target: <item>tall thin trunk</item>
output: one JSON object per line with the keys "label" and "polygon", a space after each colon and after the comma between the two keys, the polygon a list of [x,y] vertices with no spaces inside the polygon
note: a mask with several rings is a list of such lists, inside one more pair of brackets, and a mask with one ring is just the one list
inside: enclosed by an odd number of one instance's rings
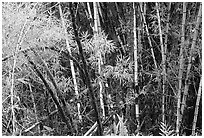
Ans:
{"label": "tall thin trunk", "polygon": [[176,128],[176,132],[177,136],[179,136],[180,120],[181,122],[180,117],[180,107],[181,99],[182,83],[182,78],[184,63],[184,58],[183,56],[185,36],[185,29],[186,13],[186,4],[184,1],[183,6],[183,18],[182,23],[181,38],[180,57],[179,55],[180,59],[180,62],[179,60],[180,65],[179,69],[178,82],[179,84],[177,96],[177,117]]}
{"label": "tall thin trunk", "polygon": [[[134,87],[135,91],[135,94],[139,92],[135,89],[139,86],[138,85],[138,64],[137,60],[138,56],[137,52],[138,54],[137,50],[138,52],[137,45],[137,22],[136,18],[137,20],[136,13],[136,5],[133,1],[133,13],[134,11],[133,16],[134,20],[133,24],[134,23],[133,27],[134,39],[134,82],[135,88]],[[136,97],[135,104],[136,118],[137,122],[137,126],[139,129],[139,108],[138,97]]]}
{"label": "tall thin trunk", "polygon": [[161,50],[162,56],[162,75],[163,79],[162,88],[162,122],[166,121],[165,120],[165,85],[166,81],[165,83],[166,78],[166,74],[165,61],[164,47],[163,42],[162,32],[161,25],[161,21],[159,11],[159,4],[156,2],[157,15],[158,19],[158,24],[160,39]]}
{"label": "tall thin trunk", "polygon": [[25,32],[25,28],[27,24],[28,20],[28,18],[27,18],[21,30],[17,43],[13,56],[14,57],[13,60],[13,66],[11,76],[11,86],[10,93],[11,99],[10,97],[11,101],[11,108],[12,124],[12,134],[13,136],[16,135],[16,120],[14,108],[15,104],[14,106],[15,103],[14,102],[15,93],[14,91],[15,75],[15,71],[17,60],[17,54],[23,41],[23,37],[24,39],[25,35],[27,32]]}
{"label": "tall thin trunk", "polygon": [[[39,122],[37,112],[37,108],[36,107],[34,95],[32,90],[31,83],[27,84],[29,85],[29,89],[31,94],[31,97],[33,105],[35,117],[36,122]],[[38,126],[37,130],[39,134],[40,132],[40,130]]]}
{"label": "tall thin trunk", "polygon": [[[123,26],[121,22],[122,22],[122,18],[121,18],[118,6],[117,2],[115,2],[116,9],[119,22],[121,28],[123,28]],[[123,45],[124,45],[121,40],[119,34],[118,33],[116,34],[118,37],[118,39],[122,48],[123,52],[124,53],[125,53],[125,49]],[[122,34],[122,38],[125,43],[125,36],[123,32]],[[117,31],[116,30],[116,32],[117,32]]]}
{"label": "tall thin trunk", "polygon": [[146,31],[149,43],[151,50],[153,60],[156,70],[158,68],[157,65],[154,53],[152,44],[149,32],[145,17],[142,9],[142,3],[139,4],[140,10],[144,24]]}
{"label": "tall thin trunk", "polygon": [[[31,59],[27,52],[28,51],[23,51],[24,55],[27,59],[30,64],[31,64],[33,68],[32,68],[43,82],[45,86],[52,98],[60,114],[62,119],[65,123],[67,126],[67,127],[71,132],[71,134],[74,134],[73,128],[70,124],[67,117],[66,118],[65,112],[60,104],[56,95],[51,88],[46,80],[43,76],[43,75],[39,70],[37,67],[37,66]],[[55,92],[57,93],[60,91]]]}
{"label": "tall thin trunk", "polygon": [[[80,111],[79,95],[77,83],[75,71],[73,62],[70,58],[69,62],[70,61],[71,70],[73,82],[74,86],[75,94],[77,102],[77,109],[79,121],[82,121],[82,117]],[[66,42],[68,53],[69,51],[69,55],[71,55],[71,49],[69,43],[67,30],[66,28],[64,19],[62,11],[60,4],[59,2],[59,6],[60,16],[62,21],[62,25],[65,35]]]}
{"label": "tall thin trunk", "polygon": [[[164,76],[165,74],[164,80],[164,84],[166,87],[167,83],[167,72],[166,74],[167,69],[166,64],[167,50],[168,37],[169,25],[170,16],[171,2],[170,2],[168,6],[167,23],[166,21],[166,24],[165,35],[164,50],[164,58],[165,62],[164,63],[165,72]],[[167,106],[170,101],[170,97],[168,98],[166,98],[166,104]],[[168,95],[168,92],[167,93]]]}
{"label": "tall thin trunk", "polygon": [[182,117],[184,110],[186,102],[186,98],[188,94],[188,91],[190,83],[190,74],[192,63],[192,59],[193,53],[195,49],[196,42],[198,34],[198,30],[201,22],[202,10],[202,5],[200,5],[199,12],[198,11],[197,21],[194,34],[192,42],[192,45],[190,50],[190,54],[188,60],[188,64],[187,71],[186,75],[185,82],[184,92],[181,105],[181,119],[182,121]]}
{"label": "tall thin trunk", "polygon": [[93,19],[91,11],[89,2],[87,2],[87,6],[90,20],[90,25],[93,31],[94,31],[94,26],[92,25]]}
{"label": "tall thin trunk", "polygon": [[76,27],[74,14],[72,6],[72,3],[69,3],[69,8],[71,13],[72,21],[73,30],[74,30],[75,39],[77,43],[79,50],[83,65],[84,69],[84,71],[86,78],[86,84],[89,89],[91,98],[92,100],[92,105],[95,111],[96,119],[98,125],[99,135],[102,136],[103,134],[103,130],[101,121],[100,117],[100,113],[98,109],[98,106],[95,96],[94,97],[93,87],[91,83],[90,76],[88,72],[88,69],[87,64],[85,59],[83,50],[82,45],[80,41],[78,32]]}
{"label": "tall thin trunk", "polygon": [[[98,12],[98,4],[100,3],[95,2],[93,3],[94,9],[94,27],[95,25],[94,32],[94,36],[96,36],[100,33],[98,32],[101,32],[101,28]],[[105,111],[103,99],[103,86],[101,81],[99,78],[99,90],[100,104],[102,111],[102,116],[104,120],[105,118]],[[96,54],[97,55],[99,55],[98,60],[98,73],[101,74],[101,65],[103,65],[101,50],[102,49],[99,49]]]}
{"label": "tall thin trunk", "polygon": [[[142,38],[141,33],[142,35],[142,27],[143,29],[142,25],[143,27],[142,20],[143,19],[139,18],[140,19],[138,23],[138,27],[139,25],[137,32],[138,30],[138,47],[139,59],[141,64],[141,68],[142,72],[144,69],[143,68],[142,55],[143,48],[142,47]],[[141,10],[139,8],[138,7],[137,11]]]}
{"label": "tall thin trunk", "polygon": [[147,3],[145,2],[144,1],[143,6],[144,16],[146,16]]}
{"label": "tall thin trunk", "polygon": [[[166,61],[167,49],[168,35],[169,27],[170,13],[171,5],[171,1],[168,6],[168,11],[167,20],[165,33],[165,37],[164,48],[164,53],[165,59]],[[165,65],[166,66],[166,62]],[[165,67],[165,68],[166,68],[167,67]]]}
{"label": "tall thin trunk", "polygon": [[197,121],[198,112],[200,100],[202,91],[202,76],[200,79],[199,89],[198,90],[196,104],[195,108],[194,117],[192,129],[192,136],[196,135],[195,134],[196,125]]}

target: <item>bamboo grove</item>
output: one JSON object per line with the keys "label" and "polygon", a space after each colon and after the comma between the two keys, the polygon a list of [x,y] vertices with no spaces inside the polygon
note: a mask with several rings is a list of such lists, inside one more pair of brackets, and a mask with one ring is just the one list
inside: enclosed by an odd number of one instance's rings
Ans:
{"label": "bamboo grove", "polygon": [[202,135],[202,82],[201,78],[202,40],[202,3],[194,2],[72,2],[2,2],[2,135],[13,136],[126,136],[195,136]]}

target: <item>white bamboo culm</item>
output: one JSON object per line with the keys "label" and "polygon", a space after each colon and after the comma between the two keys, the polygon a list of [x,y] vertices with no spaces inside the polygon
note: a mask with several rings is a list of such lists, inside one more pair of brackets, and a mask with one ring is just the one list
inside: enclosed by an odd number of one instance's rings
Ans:
{"label": "white bamboo culm", "polygon": [[[100,22],[98,12],[98,7],[99,3],[95,2],[93,3],[94,11],[94,31],[95,35],[98,35],[101,30]],[[102,111],[102,116],[104,120],[105,117],[105,111],[103,99],[103,86],[101,81],[99,78],[99,88],[100,86],[99,91],[100,103]],[[98,54],[99,58],[98,56],[98,71],[100,75],[101,73],[101,65],[103,64],[102,57],[100,49],[99,48]],[[97,56],[97,53],[96,54]]]}
{"label": "white bamboo culm", "polygon": [[31,17],[27,17],[25,23],[24,23],[22,28],[20,32],[19,39],[18,37],[17,45],[14,52],[14,59],[11,77],[11,90],[10,88],[11,96],[11,105],[12,121],[12,135],[15,135],[16,131],[16,121],[14,107],[14,96],[15,98],[14,89],[15,75],[14,71],[15,73],[15,69],[17,61],[17,54],[22,43],[25,36],[29,29],[29,26],[26,32],[25,30],[28,20]]}
{"label": "white bamboo culm", "polygon": [[184,65],[183,66],[184,62],[183,64],[184,60],[183,55],[184,48],[185,34],[185,29],[186,13],[186,4],[184,1],[183,6],[183,17],[182,24],[181,37],[181,41],[180,56],[180,62],[179,60],[180,65],[179,69],[178,82],[179,84],[177,98],[177,117],[176,128],[176,132],[177,136],[179,136],[180,122],[181,121],[180,118],[181,120],[180,115],[180,108],[181,98],[182,82],[183,67]]}
{"label": "white bamboo culm", "polygon": [[[67,47],[67,49],[70,55],[71,55],[71,49],[69,44],[68,35],[65,23],[63,16],[62,10],[59,2],[59,9],[62,22],[62,26],[65,34],[66,43]],[[77,84],[75,71],[73,63],[73,62],[70,58],[70,63],[72,76],[73,80],[74,88],[77,101],[78,101],[79,97],[78,87]],[[77,109],[79,121],[82,121],[82,117],[80,111],[80,104],[81,103],[77,102]]]}
{"label": "white bamboo culm", "polygon": [[151,51],[152,56],[154,63],[156,69],[158,69],[157,63],[156,60],[154,53],[152,44],[149,32],[147,24],[143,11],[142,7],[142,3],[140,2],[139,4],[140,10],[144,24],[146,31],[149,43]]}
{"label": "white bamboo culm", "polygon": [[[196,42],[198,34],[199,27],[201,22],[202,10],[202,5],[200,2],[200,7],[198,13],[196,25],[193,38],[192,42],[192,46],[191,47],[189,56],[188,60],[188,64],[186,76],[185,83],[184,92],[182,100],[181,108],[181,112],[183,115],[183,113],[185,106],[186,102],[186,98],[188,94],[189,84],[190,86],[189,82],[190,84],[189,78],[190,80],[190,74],[192,63],[192,57],[195,50]],[[181,117],[182,120],[182,115]]]}
{"label": "white bamboo culm", "polygon": [[200,100],[202,91],[202,77],[201,77],[198,91],[196,103],[194,115],[194,117],[192,129],[192,136],[195,136],[196,125],[197,121],[198,112]]}
{"label": "white bamboo culm", "polygon": [[[137,22],[136,18],[137,20],[136,13],[136,4],[137,3],[133,2],[133,10],[134,14],[133,15],[134,20],[133,24],[134,23],[133,27],[134,37],[134,82],[135,84],[133,85],[138,86],[138,63],[137,59],[138,57],[137,50],[138,52],[137,43]],[[137,127],[139,127],[139,122],[140,124],[139,119],[139,104],[137,99],[137,103],[135,103],[136,118],[137,122]]]}
{"label": "white bamboo culm", "polygon": [[165,110],[165,80],[166,76],[165,76],[166,74],[165,69],[166,71],[165,66],[165,57],[164,50],[163,39],[162,35],[161,22],[159,11],[159,5],[156,1],[156,8],[158,20],[158,24],[160,39],[161,50],[162,56],[162,75],[163,79],[162,90],[162,95],[163,93],[162,98],[162,122],[165,122],[165,112],[164,114]]}

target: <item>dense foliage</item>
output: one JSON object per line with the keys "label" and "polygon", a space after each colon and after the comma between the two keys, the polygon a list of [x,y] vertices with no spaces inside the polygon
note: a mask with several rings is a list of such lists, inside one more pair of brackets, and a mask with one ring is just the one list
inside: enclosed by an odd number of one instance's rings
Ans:
{"label": "dense foliage", "polygon": [[[4,2],[2,6],[2,126],[2,135],[71,135],[130,135],[161,135],[165,136],[174,135],[202,135],[202,106],[201,85],[202,33],[202,27],[200,20],[201,3],[162,3],[136,3],[126,2],[122,3],[112,2],[97,2],[59,3],[55,2],[43,3]],[[135,45],[137,50],[137,57],[135,57]],[[184,104],[184,111],[181,110]],[[133,78],[137,75],[138,79]]]}

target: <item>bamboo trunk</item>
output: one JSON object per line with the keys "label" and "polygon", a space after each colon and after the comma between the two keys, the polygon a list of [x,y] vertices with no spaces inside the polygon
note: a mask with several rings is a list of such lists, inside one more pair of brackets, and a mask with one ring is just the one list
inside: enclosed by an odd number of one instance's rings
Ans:
{"label": "bamboo trunk", "polygon": [[[70,61],[71,70],[73,82],[74,86],[75,94],[77,102],[77,106],[78,118],[80,122],[82,121],[82,117],[80,111],[79,95],[77,83],[76,79],[76,75],[73,62],[70,58],[69,62]],[[67,30],[65,24],[63,15],[62,10],[60,5],[59,3],[60,18],[61,16],[63,30],[64,30],[66,42],[68,53],[69,51],[69,55],[71,55],[71,50],[68,39],[68,34],[66,30]]]}
{"label": "bamboo trunk", "polygon": [[[98,4],[100,3],[95,2],[93,3],[94,9],[94,27],[95,25],[94,32],[94,36],[96,36],[100,33],[98,32],[101,32],[101,28],[98,12]],[[102,82],[99,78],[99,90],[100,104],[102,111],[102,116],[104,120],[105,118],[105,111],[103,99],[103,87]],[[100,48],[98,51],[99,52],[95,54],[98,55],[98,72],[100,76],[101,74],[101,65],[103,65],[101,50]]]}
{"label": "bamboo trunk", "polygon": [[[165,72],[164,76],[165,74],[164,81],[165,82],[164,85],[167,86],[167,75],[166,71],[167,71],[166,63],[168,63],[166,61],[167,57],[166,59],[167,55],[167,48],[168,38],[169,24],[170,16],[171,2],[170,2],[168,6],[168,12],[166,25],[165,34],[164,49],[164,57],[165,61],[164,64]],[[168,98],[166,98],[166,104],[167,106],[169,102],[170,104],[170,97]],[[166,93],[169,94],[169,92]],[[167,108],[166,109],[167,111]]]}
{"label": "bamboo trunk", "polygon": [[142,8],[142,3],[139,4],[140,10],[144,24],[146,31],[149,43],[152,55],[152,56],[154,63],[156,69],[158,69],[155,57],[153,48],[150,36],[148,28],[144,14]]}
{"label": "bamboo trunk", "polygon": [[180,120],[180,108],[181,98],[182,82],[182,78],[184,63],[183,53],[184,49],[185,33],[185,28],[186,12],[186,4],[184,1],[183,6],[183,17],[182,24],[181,37],[181,41],[180,56],[180,62],[179,60],[180,65],[179,69],[178,82],[179,84],[177,96],[177,117],[176,128],[176,132],[177,136],[179,136]]}
{"label": "bamboo trunk", "polygon": [[[137,52],[138,54],[137,50],[138,52],[137,45],[137,28],[136,30],[137,26],[137,22],[136,18],[137,20],[136,13],[136,5],[133,1],[133,9],[134,15],[133,13],[134,23],[133,21],[134,25],[133,27],[134,39],[134,76],[135,94],[139,93],[138,92],[136,88],[138,88],[138,62],[137,60],[138,56]],[[140,124],[139,119],[139,102],[138,97],[137,95],[135,102],[136,102],[135,105],[136,116],[137,124],[138,129]]]}
{"label": "bamboo trunk", "polygon": [[184,92],[181,105],[181,119],[182,121],[182,117],[184,110],[186,102],[186,98],[188,94],[188,91],[190,83],[190,74],[192,63],[192,59],[193,53],[195,49],[196,42],[198,34],[198,30],[201,22],[202,10],[202,5],[200,5],[199,12],[198,11],[197,21],[194,34],[192,42],[192,45],[190,50],[190,54],[188,60],[188,64],[187,71],[186,75],[185,82]]}
{"label": "bamboo trunk", "polygon": [[20,33],[17,43],[13,56],[14,57],[13,60],[13,64],[11,76],[11,87],[10,91],[11,107],[12,125],[12,136],[15,136],[16,134],[17,129],[16,128],[16,119],[15,114],[14,107],[16,103],[14,103],[15,92],[14,91],[15,75],[15,71],[17,60],[17,54],[20,48],[24,38],[28,30],[26,32],[25,30],[28,20],[28,18],[27,18],[20,32]]}
{"label": "bamboo trunk", "polygon": [[159,11],[159,5],[160,4],[156,3],[157,14],[158,20],[158,24],[160,39],[161,50],[162,56],[162,75],[163,79],[162,88],[162,122],[165,122],[165,85],[166,81],[165,83],[166,78],[166,74],[165,61],[164,47],[163,42],[162,31],[161,27],[161,23]]}
{"label": "bamboo trunk", "polygon": [[[121,22],[122,22],[122,19],[119,13],[119,10],[117,2],[115,2],[116,9],[119,22],[121,28],[123,28],[123,26]],[[120,44],[122,48],[124,55],[125,53],[125,49],[123,45],[122,40],[121,40],[119,35],[117,30],[116,33],[116,34],[118,38]],[[122,33],[122,37],[125,43],[125,37],[124,33]],[[115,28],[115,30],[116,30],[116,29]]]}
{"label": "bamboo trunk", "polygon": [[197,121],[198,112],[200,100],[202,91],[202,77],[201,77],[198,91],[196,103],[194,115],[194,117],[192,129],[192,136],[195,136],[196,125]]}
{"label": "bamboo trunk", "polygon": [[83,65],[84,69],[84,71],[86,78],[86,84],[89,89],[91,98],[92,100],[92,105],[95,111],[96,119],[98,126],[98,130],[99,130],[98,132],[101,137],[103,134],[103,129],[100,116],[100,113],[98,109],[98,105],[93,91],[93,87],[91,83],[90,76],[88,72],[88,69],[87,64],[85,59],[83,50],[81,42],[79,38],[79,36],[75,22],[75,19],[73,10],[72,3],[69,3],[69,7],[71,14],[72,24],[74,32],[75,39],[78,46],[79,50]]}

